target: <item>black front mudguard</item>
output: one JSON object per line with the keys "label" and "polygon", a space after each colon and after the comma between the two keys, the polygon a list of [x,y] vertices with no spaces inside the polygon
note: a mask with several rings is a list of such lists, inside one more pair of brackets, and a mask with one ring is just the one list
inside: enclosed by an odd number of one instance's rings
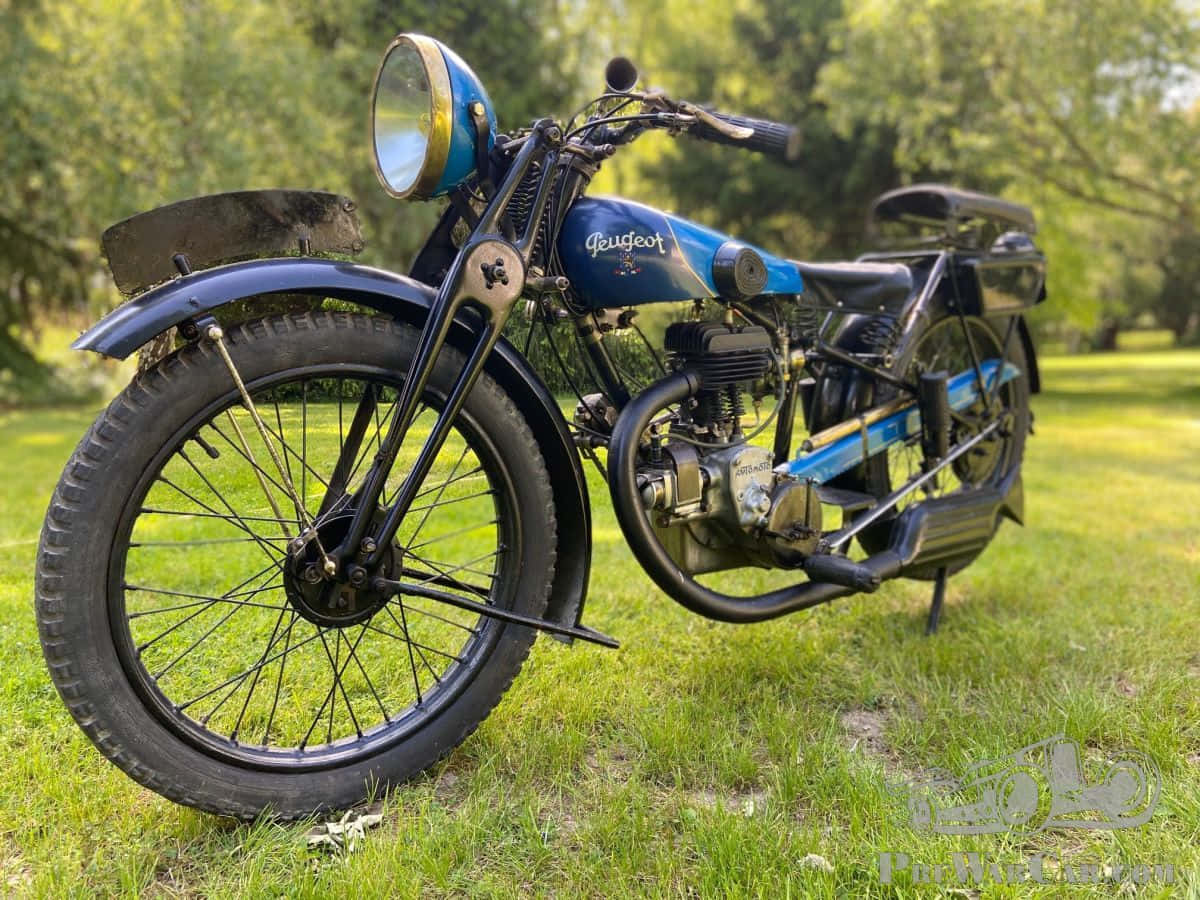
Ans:
{"label": "black front mudguard", "polygon": [[[72,343],[73,349],[90,350],[112,357],[124,358],[171,327],[235,301],[271,294],[297,294],[339,299],[367,307],[421,328],[437,292],[431,287],[406,276],[346,262],[308,258],[280,258],[255,260],[205,270],[173,280],[139,296],[113,311]],[[485,370],[507,393],[526,419],[537,441],[549,473],[558,523],[557,562],[546,619],[568,626],[579,625],[588,584],[591,548],[589,496],[581,464],[560,409],[550,392],[519,352],[502,337],[485,363]],[[456,321],[448,340],[467,354],[476,343],[472,324],[465,319]]]}

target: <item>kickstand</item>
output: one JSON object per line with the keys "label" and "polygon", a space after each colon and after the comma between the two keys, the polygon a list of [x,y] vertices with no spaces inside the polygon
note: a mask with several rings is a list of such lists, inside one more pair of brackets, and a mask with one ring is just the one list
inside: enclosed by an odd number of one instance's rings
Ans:
{"label": "kickstand", "polygon": [[933,596],[930,608],[925,632],[926,636],[933,635],[937,630],[944,599],[947,577],[947,569],[941,567],[936,573]]}

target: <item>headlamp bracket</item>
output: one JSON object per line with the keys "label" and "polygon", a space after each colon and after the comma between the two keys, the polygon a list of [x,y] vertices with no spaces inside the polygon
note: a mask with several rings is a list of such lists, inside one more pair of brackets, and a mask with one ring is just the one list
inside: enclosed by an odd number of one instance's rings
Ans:
{"label": "headlamp bracket", "polygon": [[480,187],[486,197],[491,197],[494,190],[490,177],[489,152],[488,139],[491,133],[491,125],[484,104],[478,100],[474,100],[468,106],[468,111],[475,129],[476,169]]}

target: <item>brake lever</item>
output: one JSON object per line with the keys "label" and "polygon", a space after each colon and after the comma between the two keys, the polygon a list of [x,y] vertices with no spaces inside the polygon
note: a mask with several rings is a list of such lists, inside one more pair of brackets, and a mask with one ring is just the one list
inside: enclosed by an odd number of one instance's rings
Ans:
{"label": "brake lever", "polygon": [[[721,134],[734,140],[746,140],[755,134],[754,128],[734,125],[714,115],[705,109],[690,102],[673,100],[660,90],[655,89],[641,94],[630,93],[647,106],[685,117],[689,117],[706,125]],[[685,127],[691,123],[681,121],[679,124]]]}
{"label": "brake lever", "polygon": [[679,101],[677,105],[681,113],[695,117],[699,121],[721,134],[735,140],[746,140],[755,134],[755,129],[748,127],[734,125],[721,119],[700,107],[685,101]]}

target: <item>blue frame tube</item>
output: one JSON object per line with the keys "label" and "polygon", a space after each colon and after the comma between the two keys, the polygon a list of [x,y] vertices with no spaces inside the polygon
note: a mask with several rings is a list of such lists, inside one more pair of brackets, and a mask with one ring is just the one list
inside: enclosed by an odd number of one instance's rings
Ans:
{"label": "blue frame tube", "polygon": [[[857,432],[809,453],[803,454],[777,468],[776,471],[798,479],[811,479],[819,485],[860,464],[864,458],[864,439],[861,432]],[[920,434],[921,420],[919,409],[915,404],[866,427],[866,456],[873,456],[895,444]],[[950,378],[947,386],[951,411],[960,411],[969,407],[979,399],[975,370],[967,370]],[[986,389],[991,389],[1000,370],[1000,360],[990,359],[981,362],[980,369]],[[1005,363],[1000,376],[1000,385],[1020,376],[1020,370],[1011,363]]]}

